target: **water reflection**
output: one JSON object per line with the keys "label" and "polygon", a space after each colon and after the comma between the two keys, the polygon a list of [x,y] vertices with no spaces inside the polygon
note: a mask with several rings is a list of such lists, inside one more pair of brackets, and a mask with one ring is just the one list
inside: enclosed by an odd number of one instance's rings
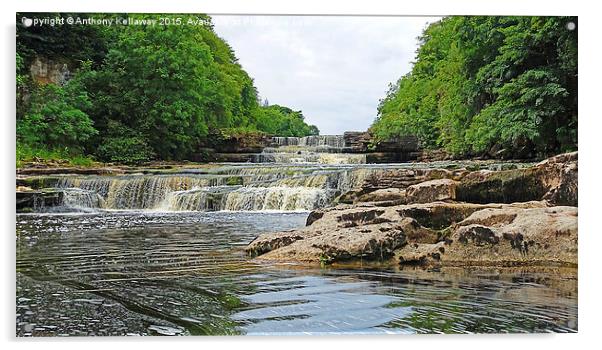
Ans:
{"label": "water reflection", "polygon": [[399,299],[391,296],[374,294],[375,284],[370,282],[347,282],[332,278],[311,276],[303,276],[256,283],[262,286],[261,290],[266,290],[242,298],[255,307],[232,315],[232,319],[244,321],[244,330],[249,334],[327,334],[350,333],[369,333],[386,332],[380,326],[396,319],[407,317],[412,307],[387,307]]}
{"label": "water reflection", "polygon": [[335,266],[325,269],[292,265],[277,265],[248,261],[241,248],[262,231],[291,229],[304,225],[307,213],[197,213],[105,212],[70,215],[18,215],[17,220],[17,334],[21,336],[88,335],[189,335],[216,334],[449,333],[490,332],[569,332],[577,330],[577,278],[575,269],[510,270],[506,269],[449,269],[429,271],[419,269],[401,270],[394,266],[358,264]]}

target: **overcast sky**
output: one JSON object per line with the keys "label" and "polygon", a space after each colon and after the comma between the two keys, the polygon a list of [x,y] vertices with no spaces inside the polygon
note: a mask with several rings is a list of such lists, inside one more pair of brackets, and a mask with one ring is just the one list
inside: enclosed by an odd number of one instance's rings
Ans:
{"label": "overcast sky", "polygon": [[302,110],[307,122],[318,126],[322,134],[339,134],[349,130],[365,131],[375,118],[378,101],[385,96],[388,86],[410,70],[417,46],[417,38],[425,27],[440,18],[428,17],[346,17],[294,16],[220,16],[214,15],[213,20],[216,32],[231,45],[242,66],[252,77],[262,99],[267,98],[270,104],[280,104],[296,110]]}

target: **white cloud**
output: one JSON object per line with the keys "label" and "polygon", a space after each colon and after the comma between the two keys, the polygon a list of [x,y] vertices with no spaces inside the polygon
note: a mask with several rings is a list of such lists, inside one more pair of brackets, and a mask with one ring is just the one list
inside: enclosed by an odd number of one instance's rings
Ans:
{"label": "white cloud", "polygon": [[440,19],[435,17],[358,17],[336,16],[217,16],[213,17],[215,31],[231,45],[244,69],[255,79],[255,84],[262,98],[267,98],[271,104],[281,104],[296,110],[302,110],[308,122],[318,126],[322,134],[339,134],[348,130],[366,130],[375,118],[379,99],[384,97],[389,85],[410,70],[417,46],[417,39],[426,25]]}

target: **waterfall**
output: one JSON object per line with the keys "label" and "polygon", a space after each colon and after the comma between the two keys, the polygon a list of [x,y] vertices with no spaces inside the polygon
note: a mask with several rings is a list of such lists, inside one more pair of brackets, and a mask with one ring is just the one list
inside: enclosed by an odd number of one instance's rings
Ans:
{"label": "waterfall", "polygon": [[228,188],[217,188],[205,187],[184,191],[177,191],[169,193],[165,201],[161,204],[159,209],[170,211],[221,211],[225,206],[226,197],[229,191]]}
{"label": "waterfall", "polygon": [[71,208],[80,209],[87,209],[100,208],[104,206],[104,200],[101,195],[94,191],[87,190],[76,188],[69,188],[67,189],[63,189],[63,205]]}
{"label": "waterfall", "polygon": [[295,137],[273,137],[273,142],[277,144],[279,146],[295,146],[299,144],[299,139],[301,138]]}
{"label": "waterfall", "polygon": [[343,135],[312,135],[314,136],[296,137],[273,137],[271,141],[279,147],[288,146],[293,146],[312,147],[325,146],[342,149],[341,148],[345,147],[345,141]]}
{"label": "waterfall", "polygon": [[[369,168],[347,165],[325,165],[321,164],[284,166],[256,164],[246,165],[222,166],[206,170],[201,174],[191,172],[179,174],[145,174],[94,176],[67,175],[54,177],[53,190],[58,199],[54,205],[77,210],[95,209],[109,209],[122,210],[137,209],[175,211],[218,211],[222,210],[237,211],[272,210],[309,210],[328,205],[340,194],[358,186],[375,170]],[[339,154],[324,153],[320,156],[338,156]],[[38,205],[35,209],[49,210]]]}
{"label": "waterfall", "polygon": [[232,192],[227,195],[225,203],[224,210],[237,211],[279,210],[286,210],[290,211],[297,210],[310,210],[327,205],[330,199],[325,190],[316,188],[300,187],[243,187]]}
{"label": "waterfall", "polygon": [[257,154],[253,160],[257,163],[284,163],[307,164],[315,163],[322,164],[362,164],[366,163],[366,156],[362,154],[326,153],[322,153],[300,151],[295,153],[277,152],[270,152]]}
{"label": "waterfall", "polygon": [[174,211],[218,211],[222,210],[235,211],[262,211],[269,210],[292,211],[311,210],[327,204],[332,200],[332,192],[319,188],[277,186],[275,187],[242,187],[228,191],[217,191],[212,188],[202,188],[186,191],[171,192],[160,209]]}
{"label": "waterfall", "polygon": [[62,188],[77,188],[94,192],[101,196],[104,200],[104,207],[112,209],[143,209],[154,208],[163,202],[169,192],[187,190],[199,187],[221,185],[228,181],[229,177],[214,177],[190,176],[177,175],[173,176],[157,175],[137,175],[133,176],[113,177],[101,177],[101,176],[86,178],[78,177],[66,177],[58,181],[57,187]]}
{"label": "waterfall", "polygon": [[317,135],[313,136],[308,136],[300,138],[299,142],[299,146],[307,146],[314,147],[321,146],[325,146],[342,149],[341,148],[345,147],[345,143],[343,135]]}
{"label": "waterfall", "polygon": [[366,156],[363,154],[352,154],[344,153],[345,147],[345,140],[343,135],[316,135],[298,138],[294,137],[276,137],[272,138],[274,147],[266,147],[261,154],[256,154],[253,160],[256,163],[285,163],[308,164],[312,163],[323,164],[362,164],[366,163]]}

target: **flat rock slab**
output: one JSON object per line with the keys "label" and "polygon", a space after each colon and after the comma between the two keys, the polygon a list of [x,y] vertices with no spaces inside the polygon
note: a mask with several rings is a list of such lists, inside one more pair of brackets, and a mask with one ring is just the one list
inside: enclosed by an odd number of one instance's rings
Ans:
{"label": "flat rock slab", "polygon": [[408,244],[394,254],[399,263],[417,263],[431,265],[460,266],[474,265],[497,266],[550,265],[577,266],[578,216],[577,207],[559,206],[558,207],[532,208],[509,207],[484,209],[474,213],[464,220],[450,228],[448,236],[443,237],[442,241],[434,244]]}
{"label": "flat rock slab", "polygon": [[[489,208],[502,208],[509,205],[497,204],[492,205],[460,203],[435,202],[423,204],[402,205],[383,207],[365,204],[360,206],[343,205],[314,211],[309,215],[308,226],[298,230],[261,234],[245,248],[249,255],[268,260],[295,261],[322,263],[355,259],[378,260],[386,260],[391,258],[397,250],[409,243],[415,244],[435,244],[442,240],[446,228],[467,218],[477,211]],[[529,202],[516,207],[545,207],[545,202]]]}
{"label": "flat rock slab", "polygon": [[428,203],[437,201],[456,200],[456,188],[458,182],[450,179],[437,179],[427,181],[414,185],[408,187],[406,191],[406,203]]}

